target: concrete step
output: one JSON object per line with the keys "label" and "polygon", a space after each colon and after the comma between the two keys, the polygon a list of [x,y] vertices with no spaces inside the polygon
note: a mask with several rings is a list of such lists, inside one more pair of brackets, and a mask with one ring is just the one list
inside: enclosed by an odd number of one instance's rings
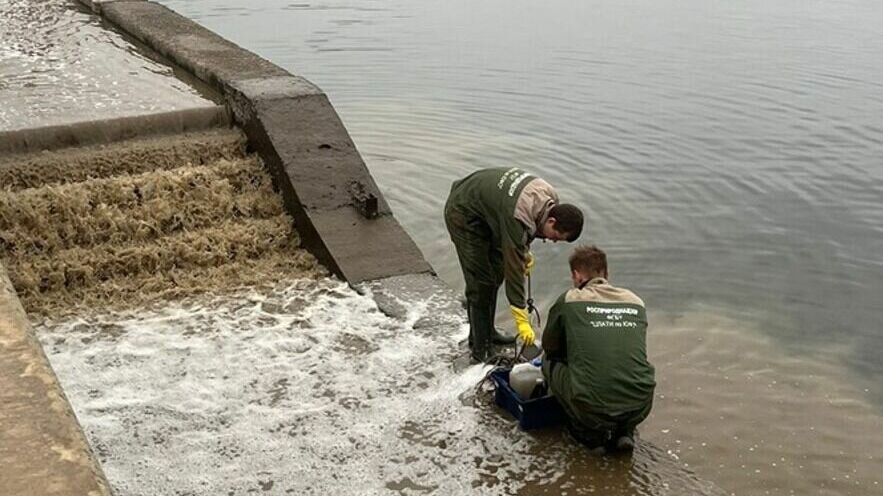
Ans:
{"label": "concrete step", "polygon": [[150,137],[101,145],[24,154],[14,154],[0,155],[0,188],[11,191],[83,181],[90,179],[178,168],[187,165],[200,165],[212,163],[222,159],[233,160],[244,157],[245,137],[238,129],[213,129],[206,131],[178,135]]}
{"label": "concrete step", "polygon": [[144,138],[105,145],[6,157],[0,164],[0,255],[27,312],[52,316],[83,305],[99,308],[129,307],[170,295],[185,295],[277,280],[280,275],[316,277],[325,271],[300,245],[301,241],[262,162],[255,155],[245,155],[244,137],[238,130],[216,129],[183,135]]}
{"label": "concrete step", "polygon": [[184,167],[90,180],[76,183],[25,189],[0,195],[0,246],[11,258],[32,255],[48,255],[77,246],[85,248],[111,241],[121,243],[150,240],[184,230],[190,231],[217,224],[227,219],[246,218],[262,219],[279,215],[284,211],[280,197],[273,190],[272,182],[258,159],[248,157],[232,160],[222,159],[210,165]]}
{"label": "concrete step", "polygon": [[[164,286],[178,288],[182,293],[197,292],[202,288],[217,287],[218,280],[197,281],[187,274],[195,272],[205,273],[220,267],[227,267],[230,286],[222,285],[219,289],[231,289],[249,282],[241,275],[258,260],[270,261],[269,265],[287,266],[298,271],[310,271],[316,262],[299,247],[300,239],[292,229],[290,217],[282,214],[268,219],[231,220],[196,231],[184,231],[147,242],[137,240],[127,243],[106,243],[86,248],[78,247],[57,252],[50,256],[13,257],[8,259],[9,277],[28,311],[45,311],[79,302],[93,291],[101,295],[124,292],[121,288],[132,288],[132,279],[154,288]],[[196,283],[196,287],[185,287],[179,279],[182,275]]]}

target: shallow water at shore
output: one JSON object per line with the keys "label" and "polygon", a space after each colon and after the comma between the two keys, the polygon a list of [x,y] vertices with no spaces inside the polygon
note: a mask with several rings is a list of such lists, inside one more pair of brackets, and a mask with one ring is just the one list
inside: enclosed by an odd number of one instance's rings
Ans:
{"label": "shallow water at shore", "polygon": [[205,495],[267,487],[311,493],[366,494],[423,492],[438,494],[603,494],[628,495],[703,494],[878,494],[881,460],[875,448],[883,441],[883,431],[875,406],[861,398],[865,393],[842,379],[848,372],[841,367],[776,356],[767,336],[702,306],[679,315],[654,314],[649,356],[657,364],[659,385],[653,413],[640,429],[639,448],[632,457],[595,458],[556,429],[524,432],[484,394],[473,389],[486,370],[478,366],[460,367],[465,323],[415,330],[426,301],[406,302],[413,310],[400,319],[385,316],[368,295],[360,295],[333,280],[304,281],[221,297],[201,297],[158,309],[93,315],[42,324],[37,332],[117,494],[159,494],[166,487]]}
{"label": "shallow water at shore", "polygon": [[477,365],[454,368],[466,330],[462,321],[430,328],[415,327],[427,302],[405,301],[412,310],[400,320],[383,314],[369,295],[360,295],[336,281],[303,281],[269,290],[245,291],[228,297],[194,299],[162,309],[88,315],[39,327],[38,334],[116,494],[242,494],[252,490],[305,494],[589,494],[597,492],[614,495],[723,494],[712,483],[700,480],[658,441],[665,437],[649,428],[633,457],[595,458],[554,429],[526,434],[485,394],[474,389],[487,370]]}

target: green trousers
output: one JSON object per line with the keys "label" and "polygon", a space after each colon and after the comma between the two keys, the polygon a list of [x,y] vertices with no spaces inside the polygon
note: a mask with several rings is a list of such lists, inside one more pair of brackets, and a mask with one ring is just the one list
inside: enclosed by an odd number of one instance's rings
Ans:
{"label": "green trousers", "polygon": [[470,218],[455,208],[445,207],[445,221],[448,232],[455,246],[466,284],[466,296],[468,300],[478,297],[478,293],[482,286],[492,286],[495,293],[503,281],[503,258],[501,248],[493,242],[493,235],[488,225],[479,218]]}
{"label": "green trousers", "polygon": [[549,389],[556,398],[569,418],[571,431],[579,440],[591,447],[600,446],[615,440],[621,436],[632,436],[638,424],[647,418],[652,408],[652,398],[640,408],[626,412],[618,412],[614,414],[595,410],[576,401],[570,378],[570,371],[567,364],[558,361],[544,360],[542,368]]}
{"label": "green trousers", "polygon": [[470,327],[469,343],[475,357],[481,360],[489,353],[491,339],[494,333],[494,319],[498,289],[503,281],[503,260],[501,248],[493,242],[493,235],[488,225],[479,218],[470,218],[458,209],[445,206],[445,223],[453,244],[454,243],[466,286],[465,291]]}

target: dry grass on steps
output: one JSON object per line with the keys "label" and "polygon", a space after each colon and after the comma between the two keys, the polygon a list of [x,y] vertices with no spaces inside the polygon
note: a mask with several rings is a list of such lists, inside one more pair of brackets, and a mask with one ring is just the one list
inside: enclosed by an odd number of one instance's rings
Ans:
{"label": "dry grass on steps", "polygon": [[0,255],[27,311],[35,318],[57,317],[86,308],[128,309],[205,292],[221,293],[245,286],[263,285],[284,278],[318,278],[328,273],[300,244],[300,240],[265,169],[257,157],[243,157],[243,138],[238,131],[223,130],[191,135],[119,143],[103,147],[16,157],[14,163],[0,161]]}
{"label": "dry grass on steps", "polygon": [[250,158],[232,161],[222,160],[211,166],[189,167],[144,173],[138,175],[92,180],[79,183],[24,190],[17,193],[0,193],[0,247],[11,256],[46,255],[77,246],[86,247],[108,242],[122,243],[135,240],[148,241],[161,236],[208,227],[229,219],[246,218],[263,219],[279,215],[284,211],[279,196],[274,192],[270,179],[258,160]]}
{"label": "dry grass on steps", "polygon": [[112,279],[93,286],[84,286],[44,292],[34,297],[23,297],[22,302],[29,315],[36,321],[47,318],[60,318],[86,309],[119,310],[160,305],[165,301],[203,294],[221,294],[234,291],[243,287],[270,286],[284,277],[314,279],[329,276],[324,268],[306,251],[298,250],[292,252],[283,251],[266,253],[260,258],[243,260],[218,266],[189,269],[173,268],[165,272],[153,274],[143,273]]}
{"label": "dry grass on steps", "polygon": [[228,222],[218,226],[193,232],[184,232],[145,243],[139,241],[123,244],[108,243],[88,248],[74,248],[61,251],[49,256],[6,259],[14,269],[10,274],[10,278],[20,294],[33,295],[43,292],[99,284],[108,280],[143,273],[160,273],[175,269],[205,268],[262,256],[266,253],[296,249],[300,239],[292,232],[289,217],[281,215],[274,218],[247,222]]}
{"label": "dry grass on steps", "polygon": [[0,188],[11,191],[84,181],[90,179],[178,168],[183,166],[209,164],[222,159],[233,160],[243,157],[246,139],[238,129],[219,129],[189,134],[145,138],[97,146],[69,149],[23,155],[10,155],[0,158]]}

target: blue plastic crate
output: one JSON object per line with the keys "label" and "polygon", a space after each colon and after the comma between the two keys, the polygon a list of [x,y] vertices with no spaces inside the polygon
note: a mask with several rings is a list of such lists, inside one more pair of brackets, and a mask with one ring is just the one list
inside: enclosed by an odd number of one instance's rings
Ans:
{"label": "blue plastic crate", "polygon": [[528,430],[553,426],[563,423],[566,419],[564,411],[553,395],[549,395],[533,399],[523,400],[511,387],[509,381],[509,368],[497,368],[491,372],[491,378],[495,384],[495,403],[506,410],[519,422],[519,426],[524,430]]}

